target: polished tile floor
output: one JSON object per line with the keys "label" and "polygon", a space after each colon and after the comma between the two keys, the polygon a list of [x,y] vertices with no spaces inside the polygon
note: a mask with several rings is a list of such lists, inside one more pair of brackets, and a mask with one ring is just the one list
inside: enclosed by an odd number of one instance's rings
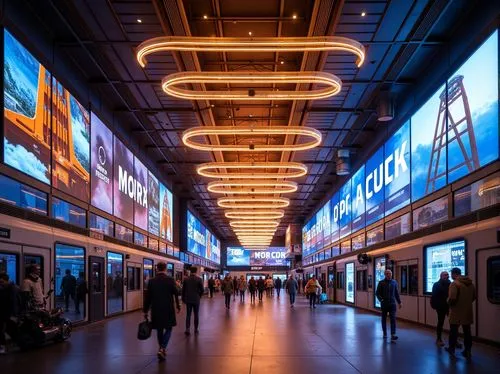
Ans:
{"label": "polished tile floor", "polygon": [[434,345],[434,332],[411,324],[399,323],[398,330],[399,340],[394,344],[382,339],[378,316],[340,305],[320,305],[316,310],[310,310],[304,297],[299,297],[295,309],[290,309],[285,296],[280,299],[264,297],[263,302],[255,304],[234,302],[230,311],[225,311],[223,296],[217,295],[214,299],[202,299],[200,335],[185,337],[184,332],[184,309],[178,317],[178,322],[169,345],[167,361],[159,363],[156,357],[157,346],[154,337],[146,341],[137,341],[136,336],[137,323],[142,319],[142,313],[134,313],[75,329],[70,341],[27,352],[14,352],[0,358],[0,372],[8,374],[21,373],[89,373],[93,374],[108,373],[126,374],[131,373],[247,374],[386,373],[422,374],[427,373],[498,373],[500,365],[500,349],[474,344],[472,362],[468,363],[462,357],[452,360],[447,353]]}

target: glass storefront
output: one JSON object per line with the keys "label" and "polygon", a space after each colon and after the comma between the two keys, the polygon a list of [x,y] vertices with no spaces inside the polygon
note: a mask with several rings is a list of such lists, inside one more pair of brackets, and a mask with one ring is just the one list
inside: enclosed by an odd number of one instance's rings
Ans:
{"label": "glass storefront", "polygon": [[109,315],[123,311],[123,291],[124,287],[123,280],[123,256],[124,255],[112,252],[107,252],[107,279],[106,283],[107,287],[107,314]]}

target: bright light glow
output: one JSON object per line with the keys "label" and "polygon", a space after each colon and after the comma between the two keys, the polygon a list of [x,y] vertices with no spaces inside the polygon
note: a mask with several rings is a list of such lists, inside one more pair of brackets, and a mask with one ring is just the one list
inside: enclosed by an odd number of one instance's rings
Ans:
{"label": "bright light glow", "polygon": [[[331,73],[321,72],[263,72],[250,71],[246,72],[182,72],[170,74],[162,79],[162,89],[166,94],[177,98],[191,100],[266,100],[315,100],[328,98],[339,93],[342,86],[341,79]],[[177,87],[195,84],[218,84],[225,85],[229,84],[248,85],[271,84],[282,84],[294,83],[299,84],[310,84],[322,86],[323,88],[296,90],[273,90],[265,89],[259,90],[239,89],[205,90],[193,90]]]}
{"label": "bright light glow", "polygon": [[[287,193],[292,193],[297,191],[298,187],[297,183],[289,181],[265,181],[259,180],[255,181],[249,180],[233,180],[229,181],[216,181],[208,183],[207,187],[208,191],[213,193],[234,194],[271,194],[278,193],[282,194]],[[235,189],[234,187],[240,187]]]}
{"label": "bright light glow", "polygon": [[[262,179],[295,178],[301,177],[307,174],[308,169],[304,164],[293,162],[225,162],[213,162],[199,165],[196,170],[199,175],[210,178],[233,179]],[[234,170],[236,169],[264,170],[267,169],[278,169],[278,172],[269,173],[263,172],[253,173],[255,172],[232,172],[234,173],[227,172],[227,170]],[[280,174],[279,170],[288,170]],[[221,171],[226,170],[226,173]],[[222,170],[219,172],[216,170]]]}
{"label": "bright light glow", "polygon": [[274,210],[261,210],[257,211],[253,210],[243,211],[233,210],[225,212],[225,217],[227,218],[243,220],[266,219],[278,219],[284,217],[284,211],[278,210],[272,209]]}
{"label": "bright light glow", "polygon": [[[215,126],[213,127],[203,126],[201,127],[195,127],[184,131],[182,138],[184,145],[194,149],[205,151],[248,151],[252,152],[267,151],[298,151],[307,150],[316,147],[321,143],[322,137],[321,132],[313,128],[296,126],[260,126],[256,127],[252,126]],[[287,144],[279,145],[255,144],[249,145],[213,145],[196,142],[189,139],[199,136],[206,136],[208,135],[260,135],[264,136],[281,135],[298,135],[312,137],[313,140],[302,143],[286,145]]]}
{"label": "bright light glow", "polygon": [[289,206],[290,200],[286,198],[280,197],[260,197],[256,198],[240,197],[225,197],[217,199],[218,206],[224,208],[241,209],[264,208],[268,209],[277,208],[283,208]]}
{"label": "bright light glow", "polygon": [[277,232],[275,227],[273,228],[234,228],[234,230],[233,231],[238,234],[258,233],[266,233],[268,234]]}
{"label": "bright light glow", "polygon": [[271,37],[249,38],[188,37],[184,36],[166,36],[149,39],[145,41],[138,46],[136,55],[138,63],[143,67],[146,65],[146,57],[152,53],[170,51],[228,52],[302,52],[325,51],[339,51],[352,53],[358,57],[356,64],[359,68],[363,63],[365,59],[365,51],[362,44],[352,39],[335,36],[301,37]]}
{"label": "bright light glow", "polygon": [[363,11],[361,14],[362,17],[365,17],[366,16],[366,12]]}
{"label": "bright light glow", "polygon": [[279,226],[279,222],[273,221],[263,220],[259,220],[261,221],[230,221],[230,226],[236,228],[266,228],[275,227]]}
{"label": "bright light glow", "polygon": [[293,19],[297,19],[297,15],[295,13],[292,17]]}
{"label": "bright light glow", "polygon": [[249,36],[252,36],[252,32],[250,31],[248,32]]}
{"label": "bright light glow", "polygon": [[208,19],[208,16],[207,15],[203,15],[204,20],[205,19]]}
{"label": "bright light glow", "polygon": [[139,23],[142,23],[142,19],[137,19],[138,24]]}

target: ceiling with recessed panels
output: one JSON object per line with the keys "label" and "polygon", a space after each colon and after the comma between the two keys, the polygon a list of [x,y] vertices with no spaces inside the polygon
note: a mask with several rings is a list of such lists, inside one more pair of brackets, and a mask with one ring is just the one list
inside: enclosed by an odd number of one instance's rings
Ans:
{"label": "ceiling with recessed panels", "polygon": [[[197,165],[211,162],[254,163],[279,163],[262,172],[288,172],[273,167],[287,161],[307,165],[307,174],[283,180],[296,182],[297,191],[285,194],[290,201],[279,221],[275,237],[282,237],[289,223],[302,223],[343,179],[335,173],[336,154],[339,149],[349,149],[352,164],[360,163],[387,132],[387,123],[378,122],[376,110],[380,91],[389,91],[397,97],[405,97],[422,74],[424,62],[441,48],[458,18],[466,15],[473,2],[459,1],[396,1],[272,0],[248,2],[237,0],[185,0],[99,1],[83,0],[74,2],[51,1],[49,8],[34,0],[29,0],[34,10],[38,11],[54,34],[57,46],[67,53],[98,92],[127,132],[139,141],[147,156],[159,165],[177,196],[190,200],[192,206],[222,240],[229,242],[236,240],[234,229],[217,201],[222,195],[212,192],[215,179],[197,174]],[[314,71],[333,74],[343,80],[339,94],[319,100],[188,100],[175,98],[163,92],[161,83],[164,76],[184,72],[215,72],[219,74],[245,72],[265,73]],[[356,56],[346,52],[212,52],[166,51],[148,55],[146,67],[141,67],[135,58],[138,45],[148,39],[163,36],[212,37],[305,37],[342,36],[361,42],[366,50],[366,60],[360,68],[356,67]],[[287,126],[312,127],[322,134],[322,144],[309,150],[252,152],[215,149],[208,151],[186,147],[182,141],[183,131],[198,126]],[[208,135],[203,142],[212,145],[292,145],[305,140],[293,134]],[[262,83],[242,84],[225,82],[225,84],[192,83],[189,90],[232,90],[311,91],[321,86],[302,83]]]}

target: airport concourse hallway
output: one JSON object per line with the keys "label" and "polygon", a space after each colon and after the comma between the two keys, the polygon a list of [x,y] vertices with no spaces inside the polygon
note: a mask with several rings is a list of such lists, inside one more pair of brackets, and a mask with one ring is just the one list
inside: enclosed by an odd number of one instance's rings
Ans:
{"label": "airport concourse hallway", "polygon": [[263,302],[254,304],[234,302],[229,312],[225,310],[223,297],[219,294],[212,299],[202,299],[200,334],[186,337],[184,333],[185,307],[178,316],[178,325],[175,329],[167,351],[166,362],[159,363],[156,357],[157,348],[155,334],[147,341],[136,340],[137,326],[143,315],[138,312],[118,317],[96,324],[77,328],[70,341],[23,353],[15,352],[0,358],[1,373],[59,373],[63,374],[90,373],[94,374],[107,373],[130,374],[134,373],[247,374],[381,373],[423,374],[428,373],[496,373],[500,362],[500,353],[498,349],[478,344],[474,345],[472,362],[468,363],[459,355],[456,360],[451,360],[447,353],[434,345],[434,332],[411,324],[399,323],[398,330],[399,340],[395,343],[383,340],[378,316],[340,305],[318,305],[317,309],[310,311],[305,297],[299,296],[294,310],[289,308],[286,295],[280,299],[264,297]]}

